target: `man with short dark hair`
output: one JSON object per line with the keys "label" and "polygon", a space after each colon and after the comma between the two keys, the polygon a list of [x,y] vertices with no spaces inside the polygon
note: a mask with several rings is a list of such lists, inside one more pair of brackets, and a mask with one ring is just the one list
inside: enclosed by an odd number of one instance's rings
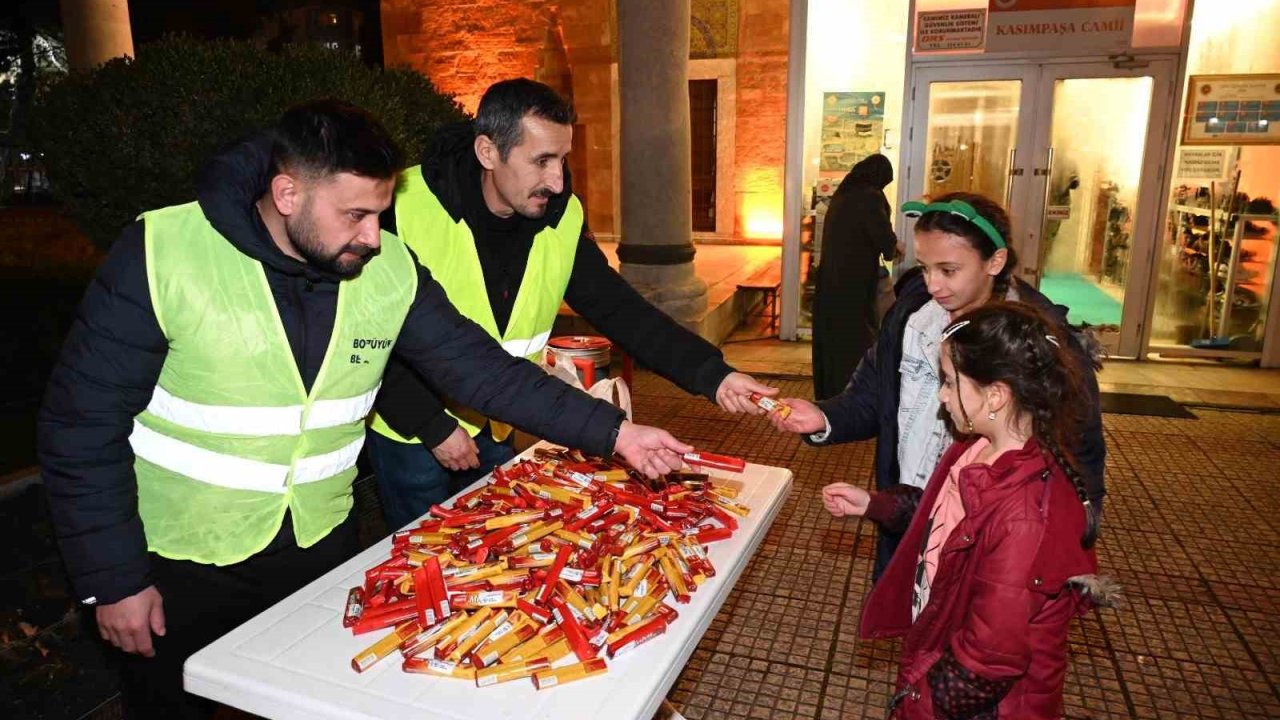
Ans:
{"label": "man with short dark hair", "polygon": [[202,175],[195,202],[148,212],[123,232],[86,294],[52,377],[39,418],[39,455],[57,534],[75,590],[84,604],[95,606],[100,635],[126,653],[125,699],[130,717],[200,717],[207,708],[182,692],[182,664],[189,655],[355,554],[352,487],[370,409],[392,351],[416,371],[448,386],[466,402],[541,435],[598,454],[616,453],[651,476],[677,468],[687,448],[663,431],[627,423],[618,409],[573,389],[504,350],[450,305],[444,292],[398,238],[379,229],[379,214],[390,206],[402,155],[377,119],[346,103],[322,99],[286,111],[272,133],[236,145],[213,161]]}
{"label": "man with short dark hair", "polygon": [[[691,392],[707,396],[729,412],[761,412],[748,398],[754,392],[771,395],[777,392],[728,366],[717,348],[683,327],[645,300],[610,266],[587,228],[582,204],[573,193],[565,160],[571,148],[575,115],[571,105],[548,86],[525,78],[494,83],[483,95],[474,121],[441,128],[420,164],[403,172],[394,207],[393,227],[442,285],[459,311],[482,326],[513,355],[540,360],[562,300],[639,363]],[[368,442],[389,527],[401,527],[462,486],[482,476],[514,455],[510,428],[475,411],[453,388],[436,384],[434,388],[405,365],[392,362],[378,399]]]}

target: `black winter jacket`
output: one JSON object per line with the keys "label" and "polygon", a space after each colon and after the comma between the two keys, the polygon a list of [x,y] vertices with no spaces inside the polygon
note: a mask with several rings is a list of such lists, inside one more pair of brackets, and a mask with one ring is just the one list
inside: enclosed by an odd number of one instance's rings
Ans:
{"label": "black winter jacket", "polygon": [[[651,369],[687,391],[713,399],[723,378],[732,371],[716,347],[683,327],[645,300],[610,265],[584,223],[565,297],[569,306],[641,365]],[[420,166],[425,183],[456,222],[466,222],[474,237],[492,309],[500,331],[504,330],[527,266],[534,236],[548,226],[555,227],[561,221],[573,189],[566,167],[564,191],[550,199],[544,217],[531,221],[516,216],[507,221],[498,220],[485,206],[481,190],[481,169],[474,153],[474,132],[469,122],[443,127],[425,152]],[[401,436],[419,438],[429,449],[446,440],[458,422],[444,411],[445,402],[438,395],[469,405],[451,386],[445,393],[440,385],[427,382],[404,363],[391,362],[375,406],[386,422]],[[394,214],[388,213],[383,226],[394,228]]]}
{"label": "black winter jacket", "polygon": [[[896,284],[896,302],[885,316],[875,345],[868,349],[842,394],[818,403],[830,423],[831,431],[821,444],[832,444],[876,438],[875,473],[877,490],[884,491],[899,484],[897,416],[901,385],[900,365],[902,360],[904,335],[908,319],[930,300],[921,269],[913,267]],[[1105,491],[1103,476],[1106,450],[1102,424],[1099,390],[1090,352],[1073,332],[1067,332],[1070,350],[1080,358],[1092,410],[1081,427],[1079,444],[1071,449],[1095,506],[1100,507]],[[1038,308],[1067,328],[1067,308],[1053,303],[1037,290],[1015,279],[1019,300]],[[877,549],[877,573],[884,568],[897,545],[897,537],[883,534]]]}
{"label": "black winter jacket", "polygon": [[[134,457],[128,440],[135,416],[148,405],[166,357],[168,341],[158,325],[149,296],[142,221],[127,227],[88,287],[51,377],[38,420],[38,453],[56,531],[77,596],[87,603],[113,603],[151,585],[146,539],[138,512]],[[458,314],[425,268],[419,268],[418,290],[395,346],[395,353],[417,371],[448,386],[467,403],[526,430],[598,454],[612,453],[612,432],[622,421],[620,410],[575,391],[524,360],[509,356],[478,326]],[[333,327],[340,280],[282,253],[273,241],[254,205],[269,183],[269,142],[260,136],[238,144],[211,162],[201,176],[196,197],[205,216],[230,243],[262,264],[301,377],[309,391],[322,364]]]}

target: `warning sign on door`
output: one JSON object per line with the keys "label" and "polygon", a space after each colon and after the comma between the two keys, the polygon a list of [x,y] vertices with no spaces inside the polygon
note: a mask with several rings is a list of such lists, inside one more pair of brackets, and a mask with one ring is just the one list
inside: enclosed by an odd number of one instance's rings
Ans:
{"label": "warning sign on door", "polygon": [[984,9],[922,12],[917,15],[917,31],[915,47],[916,52],[939,51],[983,48],[985,40],[986,13]]}

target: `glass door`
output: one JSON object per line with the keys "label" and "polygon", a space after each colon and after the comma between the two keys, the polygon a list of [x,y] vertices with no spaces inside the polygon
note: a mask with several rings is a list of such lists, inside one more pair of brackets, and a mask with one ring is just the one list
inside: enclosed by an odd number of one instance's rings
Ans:
{"label": "glass door", "polygon": [[[925,67],[916,69],[912,91],[914,108],[909,139],[912,149],[905,179],[909,198],[934,197],[956,191],[981,193],[1005,204],[1017,225],[1020,208],[1025,207],[1034,115],[1036,67],[1009,67],[949,65],[945,67]],[[909,235],[902,235],[907,253],[907,268],[915,261]],[[897,227],[910,227],[901,216]]]}
{"label": "glass door", "polygon": [[[907,199],[958,191],[979,192],[1004,203],[1014,223],[1010,243],[1019,255],[1018,275],[1054,301],[1067,306],[1071,323],[1092,325],[1110,354],[1136,357],[1141,350],[1156,240],[1164,158],[1172,120],[1173,60],[1153,59],[1141,68],[1117,68],[1110,63],[1044,63],[1015,66],[953,64],[918,67],[914,74],[911,148],[906,179]],[[909,234],[904,234],[909,267],[914,261]],[[900,215],[899,228],[911,227]]]}
{"label": "glass door", "polygon": [[1043,64],[1038,86],[1033,189],[1027,199],[1026,214],[1033,219],[1024,239],[1020,260],[1022,277],[1055,302],[1068,307],[1070,323],[1090,325],[1110,354],[1136,358],[1140,351],[1158,223],[1159,190],[1168,129],[1171,85],[1173,62],[1157,59],[1144,68],[1118,69],[1107,63]]}

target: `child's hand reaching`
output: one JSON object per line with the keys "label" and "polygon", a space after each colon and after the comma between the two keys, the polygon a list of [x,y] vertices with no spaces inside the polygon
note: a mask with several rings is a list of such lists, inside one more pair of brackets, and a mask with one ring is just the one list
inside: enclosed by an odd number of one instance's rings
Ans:
{"label": "child's hand reaching", "polygon": [[823,502],[826,509],[835,517],[855,516],[860,517],[866,513],[870,499],[870,493],[864,489],[844,483],[835,483],[825,486],[822,491]]}
{"label": "child's hand reaching", "polygon": [[778,412],[769,413],[768,419],[779,431],[805,434],[820,432],[826,429],[826,419],[824,414],[816,405],[809,401],[796,398],[786,398],[779,401],[791,407],[791,412],[784,418]]}

